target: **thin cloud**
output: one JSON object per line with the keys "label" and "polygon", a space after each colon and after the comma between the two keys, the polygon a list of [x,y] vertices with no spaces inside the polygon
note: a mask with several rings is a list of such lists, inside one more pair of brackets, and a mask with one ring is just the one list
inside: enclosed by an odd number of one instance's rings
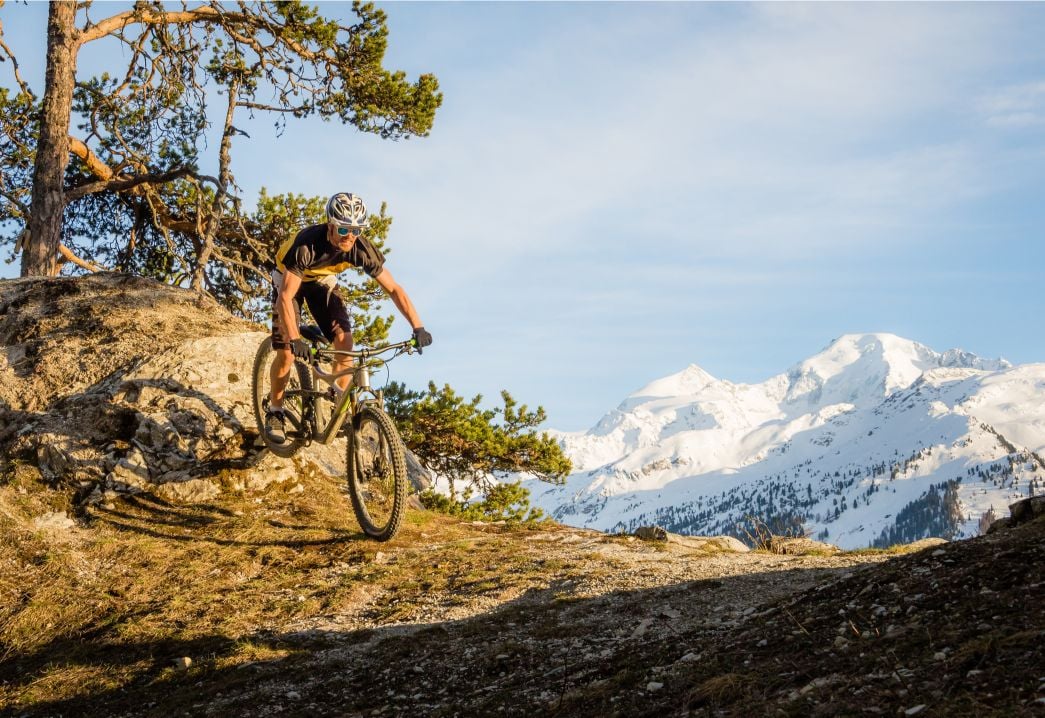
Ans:
{"label": "thin cloud", "polygon": [[980,101],[980,108],[988,125],[1001,128],[1013,129],[1037,128],[1045,125],[1045,81],[1038,81],[1005,87],[986,96]]}

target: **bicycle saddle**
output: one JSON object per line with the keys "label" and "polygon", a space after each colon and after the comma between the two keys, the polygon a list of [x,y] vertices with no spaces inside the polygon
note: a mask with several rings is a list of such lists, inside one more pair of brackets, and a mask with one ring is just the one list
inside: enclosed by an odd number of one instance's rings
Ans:
{"label": "bicycle saddle", "polygon": [[323,334],[319,327],[315,325],[305,325],[299,327],[302,336],[314,344],[330,345],[330,342]]}

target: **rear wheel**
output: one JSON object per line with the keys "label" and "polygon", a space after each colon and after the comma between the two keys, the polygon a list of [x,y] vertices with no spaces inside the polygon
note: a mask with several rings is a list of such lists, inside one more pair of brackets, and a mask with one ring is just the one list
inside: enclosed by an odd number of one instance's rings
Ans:
{"label": "rear wheel", "polygon": [[275,354],[270,337],[263,341],[257,352],[254,363],[252,377],[252,396],[254,413],[259,433],[266,446],[272,453],[282,457],[291,457],[304,444],[304,397],[303,392],[311,389],[311,378],[306,367],[296,361],[290,373],[283,404],[285,419],[286,441],[281,444],[272,441],[266,433],[264,423],[270,395],[270,368]]}
{"label": "rear wheel", "polygon": [[391,539],[399,529],[404,514],[407,490],[407,475],[404,446],[392,420],[384,411],[375,406],[363,406],[353,418],[353,430],[348,441],[347,456],[348,483],[353,509],[365,534],[382,542]]}

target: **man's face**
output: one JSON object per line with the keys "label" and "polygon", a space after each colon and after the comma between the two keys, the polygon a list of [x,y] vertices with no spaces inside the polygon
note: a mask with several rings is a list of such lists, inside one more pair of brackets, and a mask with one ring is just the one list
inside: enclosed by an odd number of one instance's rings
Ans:
{"label": "man's face", "polygon": [[[340,251],[349,251],[362,231],[360,228],[353,228],[335,225],[334,223],[328,223],[328,241]],[[343,232],[347,232],[347,234],[340,234]]]}

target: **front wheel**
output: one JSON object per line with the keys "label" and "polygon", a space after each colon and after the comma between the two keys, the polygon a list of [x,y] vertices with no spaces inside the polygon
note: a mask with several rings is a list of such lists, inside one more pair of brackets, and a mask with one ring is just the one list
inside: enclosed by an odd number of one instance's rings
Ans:
{"label": "front wheel", "polygon": [[372,538],[382,541],[390,540],[399,529],[404,514],[408,481],[404,445],[390,417],[380,408],[368,405],[360,409],[354,416],[347,449],[347,467],[349,490],[354,511],[362,530]]}

